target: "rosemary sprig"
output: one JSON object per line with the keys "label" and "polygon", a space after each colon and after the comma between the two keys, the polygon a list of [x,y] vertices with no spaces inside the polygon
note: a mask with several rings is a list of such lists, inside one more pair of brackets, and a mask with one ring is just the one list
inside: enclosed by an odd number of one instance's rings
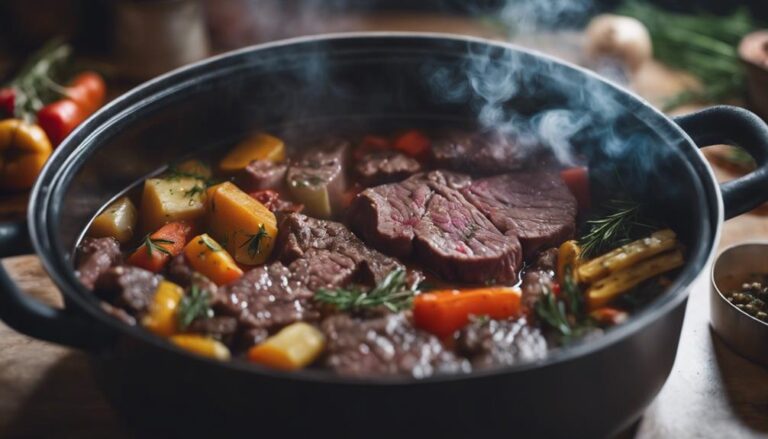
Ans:
{"label": "rosemary sprig", "polygon": [[184,330],[194,321],[199,318],[211,318],[214,314],[210,306],[210,294],[205,290],[200,288],[196,285],[192,285],[189,290],[189,294],[185,295],[180,301],[177,313],[177,322],[180,329]]}
{"label": "rosemary sprig", "polygon": [[248,255],[252,258],[261,253],[262,240],[266,239],[270,239],[270,238],[263,224],[261,224],[257,233],[253,234],[247,235],[247,239],[244,243],[240,245],[240,249],[247,246]]}
{"label": "rosemary sprig", "polygon": [[653,229],[653,225],[646,223],[641,219],[642,207],[639,203],[625,199],[613,199],[604,204],[600,210],[605,213],[601,216],[587,221],[588,232],[579,239],[583,257],[587,258],[595,256],[632,241],[635,236],[639,233]]}
{"label": "rosemary sprig", "polygon": [[172,255],[169,250],[168,250],[160,244],[174,244],[175,241],[164,239],[157,239],[153,238],[149,235],[146,235],[142,243],[146,248],[147,256],[152,257],[155,251],[165,254],[169,256],[173,256]]}
{"label": "rosemary sprig", "polygon": [[214,241],[206,235],[205,234],[200,237],[199,243],[204,245],[210,250],[213,252],[217,252],[222,250],[222,248]]}
{"label": "rosemary sprig", "polygon": [[391,272],[375,287],[367,291],[360,289],[351,288],[321,289],[315,293],[314,300],[333,305],[341,311],[356,310],[383,306],[393,312],[411,308],[413,296],[418,289],[407,285],[405,269],[399,268]]}
{"label": "rosemary sprig", "polygon": [[71,54],[71,47],[58,40],[53,40],[47,44],[29,59],[9,85],[16,91],[14,114],[15,116],[29,121],[33,119],[35,114],[46,104],[51,101],[67,94],[66,88],[58,84],[53,78],[56,74],[69,59]]}
{"label": "rosemary sprig", "polygon": [[556,296],[549,288],[545,287],[543,296],[536,304],[534,308],[535,313],[544,323],[558,332],[566,343],[582,335],[593,327],[594,323],[586,314],[584,303],[584,294],[573,279],[570,267],[567,267],[560,297]]}

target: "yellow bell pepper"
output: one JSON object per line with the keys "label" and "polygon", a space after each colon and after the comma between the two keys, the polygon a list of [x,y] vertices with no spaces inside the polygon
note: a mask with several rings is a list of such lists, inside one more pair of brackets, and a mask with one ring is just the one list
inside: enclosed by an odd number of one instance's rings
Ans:
{"label": "yellow bell pepper", "polygon": [[38,175],[52,152],[52,146],[44,131],[39,126],[27,123],[18,119],[7,119],[0,122],[0,188],[8,190],[20,190],[29,189],[34,183]]}
{"label": "yellow bell pepper", "polygon": [[268,160],[277,162],[285,160],[285,147],[282,140],[273,136],[263,133],[259,133],[248,138],[237,145],[222,159],[219,165],[220,169],[225,172],[235,172],[244,169],[251,162],[255,160]]}
{"label": "yellow bell pepper", "polygon": [[284,370],[297,370],[310,364],[321,354],[325,345],[325,338],[321,331],[309,324],[302,322],[296,322],[284,328],[275,335],[269,338],[264,342],[250,349],[248,353],[249,360],[272,368]]}
{"label": "yellow bell pepper", "polygon": [[190,240],[184,250],[185,255],[187,260],[194,270],[204,275],[218,285],[225,285],[241,277],[243,273],[229,253],[207,234],[202,234]]}
{"label": "yellow bell pepper", "polygon": [[154,333],[161,336],[171,336],[177,332],[177,309],[181,300],[184,295],[184,290],[179,286],[171,282],[163,280],[158,286],[149,309],[149,313],[142,319],[142,325],[149,330]]}
{"label": "yellow bell pepper", "polygon": [[230,359],[231,355],[229,349],[222,343],[212,338],[204,336],[185,334],[180,334],[169,337],[172,342],[181,348],[199,355],[223,361]]}
{"label": "yellow bell pepper", "polygon": [[271,254],[277,234],[277,223],[275,215],[266,207],[230,182],[226,182],[210,187],[207,193],[207,204],[209,224],[212,235],[220,242],[225,243],[224,246],[237,262],[248,265],[257,265],[265,262]]}

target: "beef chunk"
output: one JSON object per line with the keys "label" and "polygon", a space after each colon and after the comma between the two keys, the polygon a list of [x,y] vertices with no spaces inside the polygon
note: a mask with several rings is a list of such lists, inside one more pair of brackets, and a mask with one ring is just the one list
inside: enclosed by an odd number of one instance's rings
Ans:
{"label": "beef chunk", "polygon": [[323,320],[321,327],[327,339],[327,353],[324,359],[325,365],[340,374],[350,376],[396,375],[409,375],[420,378],[442,373],[468,372],[470,368],[467,361],[456,357],[452,352],[446,350],[437,338],[427,333],[414,328],[403,314],[399,313],[368,320],[358,319],[345,314],[338,314]]}
{"label": "beef chunk", "polygon": [[523,149],[515,140],[496,131],[480,133],[455,133],[435,141],[431,149],[434,161],[440,166],[451,169],[476,173],[501,173],[520,169],[525,164]]}
{"label": "beef chunk", "polygon": [[276,189],[283,185],[288,166],[286,163],[276,163],[270,160],[254,160],[248,165],[238,177],[237,181],[239,186],[247,192],[269,189]]}
{"label": "beef chunk", "polygon": [[355,165],[355,170],[364,185],[369,186],[399,181],[421,170],[421,166],[418,161],[400,152],[390,149],[371,151],[361,158]]}
{"label": "beef chunk", "polygon": [[231,343],[232,338],[237,330],[237,319],[230,316],[215,316],[210,318],[202,318],[194,320],[186,329],[189,332],[203,334],[224,342],[227,344]]}
{"label": "beef chunk", "polygon": [[[312,289],[318,286],[339,286],[351,281],[372,285],[378,283],[392,271],[403,267],[398,261],[368,247],[343,224],[336,222],[316,219],[300,214],[289,214],[281,221],[276,246],[276,257],[285,264],[289,264],[292,270],[317,274],[306,279]],[[328,279],[318,282],[312,280],[319,276]]]}
{"label": "beef chunk", "polygon": [[290,201],[282,199],[279,193],[273,190],[266,189],[261,191],[251,192],[249,195],[261,203],[271,211],[276,214],[281,213],[286,213],[301,212],[304,207],[303,205],[294,203]]}
{"label": "beef chunk", "polygon": [[299,202],[304,203],[308,213],[317,217],[328,217],[342,209],[343,194],[346,187],[344,165],[346,153],[349,147],[348,141],[326,140],[314,146],[294,163],[289,168],[286,174],[286,181],[293,195]]}
{"label": "beef chunk", "polygon": [[412,256],[425,266],[445,279],[468,282],[505,281],[514,281],[522,263],[520,245],[515,235],[504,235],[476,208],[466,200],[458,189],[467,187],[469,183],[468,177],[457,174],[437,171],[414,176],[402,182],[367,189],[356,196],[350,211],[351,224],[367,242],[387,253],[402,257]]}
{"label": "beef chunk", "polygon": [[140,268],[126,265],[121,265],[110,268],[98,278],[95,287],[97,294],[105,300],[125,310],[135,316],[142,316],[147,312],[162,276]]}
{"label": "beef chunk", "polygon": [[78,266],[76,274],[82,284],[89,289],[93,289],[98,278],[108,269],[120,261],[121,255],[119,243],[115,239],[110,237],[100,238],[95,238],[85,237],[78,249]]}
{"label": "beef chunk", "polygon": [[552,291],[557,261],[558,248],[552,248],[539,253],[534,262],[526,271],[522,279],[522,302],[524,307],[531,311],[547,289]]}
{"label": "beef chunk", "polygon": [[185,255],[182,253],[172,258],[168,264],[167,275],[170,280],[184,288],[188,289],[194,286],[200,290],[207,291],[212,299],[212,304],[220,300],[218,292],[218,286],[212,281],[200,273],[194,270],[188,262]]}
{"label": "beef chunk", "polygon": [[504,234],[517,236],[522,244],[524,256],[528,258],[541,249],[557,245],[572,236],[575,230],[576,200],[561,179],[558,172],[542,171],[534,171],[505,174],[473,181],[471,185],[461,190],[468,201],[479,209]]}
{"label": "beef chunk", "polygon": [[539,360],[545,358],[547,354],[547,342],[538,329],[529,326],[524,318],[513,320],[505,320],[501,321],[493,320],[472,322],[460,331],[456,341],[456,349],[459,354],[469,357],[474,368],[485,368],[495,366],[510,365]]}

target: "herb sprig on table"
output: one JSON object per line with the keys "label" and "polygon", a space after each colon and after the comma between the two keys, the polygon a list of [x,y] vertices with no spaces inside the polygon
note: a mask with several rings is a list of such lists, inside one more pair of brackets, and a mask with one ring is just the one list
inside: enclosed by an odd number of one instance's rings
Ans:
{"label": "herb sprig on table", "polygon": [[359,288],[320,289],[314,297],[317,301],[333,305],[341,311],[354,310],[383,306],[394,312],[410,308],[416,288],[407,285],[406,273],[405,269],[396,269],[389,273],[380,283],[370,290]]}
{"label": "herb sprig on table", "polygon": [[666,65],[690,72],[702,82],[701,90],[683,92],[665,104],[665,110],[670,110],[685,104],[695,102],[714,102],[741,97],[745,89],[745,78],[737,48],[742,37],[758,27],[746,9],[738,9],[733,14],[720,16],[704,13],[690,14],[674,13],[646,2],[630,1],[618,9],[617,13],[637,18],[647,27],[651,35],[654,57]]}

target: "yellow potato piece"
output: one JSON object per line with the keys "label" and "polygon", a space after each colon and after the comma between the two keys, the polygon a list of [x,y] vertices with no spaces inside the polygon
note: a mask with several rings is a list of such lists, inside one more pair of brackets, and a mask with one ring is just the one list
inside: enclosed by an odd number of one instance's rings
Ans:
{"label": "yellow potato piece", "polygon": [[284,370],[294,370],[303,368],[313,362],[323,351],[325,344],[324,334],[312,325],[302,322],[298,322],[285,327],[275,335],[268,338],[265,342],[250,349],[248,353],[249,360],[272,368]]}
{"label": "yellow potato piece", "polygon": [[265,133],[258,133],[248,138],[237,145],[222,159],[219,165],[220,169],[225,172],[235,172],[243,169],[250,163],[255,160],[268,160],[277,162],[285,160],[285,147],[283,141],[280,139]]}
{"label": "yellow potato piece", "polygon": [[199,355],[223,361],[230,359],[231,355],[229,349],[222,343],[212,338],[203,336],[186,334],[172,335],[169,339],[175,344],[181,348]]}
{"label": "yellow potato piece", "polygon": [[257,265],[265,262],[271,253],[277,233],[277,222],[274,214],[262,204],[228,181],[209,188],[208,193],[208,208],[209,226],[214,237],[234,258],[237,262],[248,265]]}
{"label": "yellow potato piece", "polygon": [[135,229],[137,221],[137,211],[134,205],[128,197],[121,197],[110,205],[101,213],[96,217],[89,228],[88,235],[95,237],[114,237],[119,243],[126,243],[132,239]]}
{"label": "yellow potato piece", "polygon": [[141,204],[141,214],[142,226],[147,233],[156,230],[165,224],[176,221],[193,221],[205,215],[205,184],[202,180],[190,177],[175,177],[173,178],[153,178],[145,180]]}
{"label": "yellow potato piece", "polygon": [[168,281],[163,280],[159,284],[149,308],[149,313],[142,320],[142,325],[155,334],[162,336],[170,336],[177,332],[177,309],[181,300],[184,295],[184,291],[180,286]]}

